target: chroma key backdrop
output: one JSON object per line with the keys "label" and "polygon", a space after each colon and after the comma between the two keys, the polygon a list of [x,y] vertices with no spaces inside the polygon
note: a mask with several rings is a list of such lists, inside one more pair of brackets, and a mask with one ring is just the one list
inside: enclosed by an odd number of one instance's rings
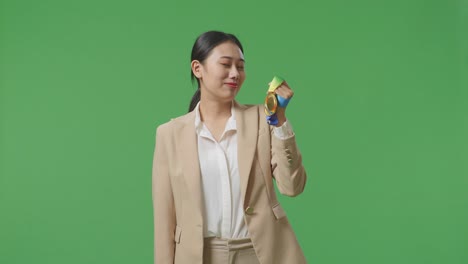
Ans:
{"label": "chroma key backdrop", "polygon": [[118,1],[102,0],[62,1],[4,1],[0,1],[0,264],[120,264],[153,262],[153,216],[151,196],[151,169],[157,126],[185,113],[195,87],[190,81],[190,51],[195,38],[204,31],[219,30],[235,34],[244,46],[247,78],[237,98],[243,104],[262,104],[270,81],[276,74],[286,79],[295,93],[288,107],[287,116],[293,127],[308,176],[305,193],[293,198],[280,196],[280,201],[310,264],[467,264],[468,258],[468,0],[422,0],[236,1]]}

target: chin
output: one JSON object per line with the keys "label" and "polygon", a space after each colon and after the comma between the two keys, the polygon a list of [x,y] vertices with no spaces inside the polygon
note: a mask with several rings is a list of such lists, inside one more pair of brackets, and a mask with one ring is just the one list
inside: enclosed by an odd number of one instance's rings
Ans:
{"label": "chin", "polygon": [[230,92],[226,94],[223,96],[221,97],[225,100],[229,100],[228,101],[234,100],[238,93],[238,91],[232,92],[230,90]]}

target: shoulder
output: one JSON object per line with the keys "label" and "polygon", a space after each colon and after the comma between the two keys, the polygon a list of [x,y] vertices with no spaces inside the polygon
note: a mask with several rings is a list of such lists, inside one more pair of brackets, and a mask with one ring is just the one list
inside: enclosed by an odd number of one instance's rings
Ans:
{"label": "shoulder", "polygon": [[263,112],[263,105],[257,104],[241,104],[236,101],[235,102],[235,107],[242,111],[252,112]]}
{"label": "shoulder", "polygon": [[265,120],[266,116],[264,108],[264,105],[260,104],[246,104],[240,106],[243,107],[245,111],[243,112],[248,113],[251,115],[258,115],[260,121],[261,119],[261,121]]}
{"label": "shoulder", "polygon": [[194,121],[195,115],[193,111],[178,117],[172,118],[168,121],[157,126],[156,131],[157,135],[166,135],[171,134],[187,124],[194,123]]}

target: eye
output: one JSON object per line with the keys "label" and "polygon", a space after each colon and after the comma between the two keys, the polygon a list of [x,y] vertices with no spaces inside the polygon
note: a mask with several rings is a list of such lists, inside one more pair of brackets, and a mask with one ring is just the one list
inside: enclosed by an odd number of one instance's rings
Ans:
{"label": "eye", "polygon": [[244,70],[244,66],[242,65],[241,65],[237,67],[237,69],[242,70]]}
{"label": "eye", "polygon": [[223,66],[229,68],[230,66],[230,64],[225,63],[221,63]]}

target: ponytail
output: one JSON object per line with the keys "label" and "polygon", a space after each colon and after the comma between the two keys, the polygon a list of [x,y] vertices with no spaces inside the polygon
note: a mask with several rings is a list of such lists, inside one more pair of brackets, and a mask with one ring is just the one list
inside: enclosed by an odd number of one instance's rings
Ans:
{"label": "ponytail", "polygon": [[189,111],[187,112],[189,112],[193,111],[196,106],[200,100],[200,97],[201,93],[200,88],[198,88],[192,98],[189,106]]}

